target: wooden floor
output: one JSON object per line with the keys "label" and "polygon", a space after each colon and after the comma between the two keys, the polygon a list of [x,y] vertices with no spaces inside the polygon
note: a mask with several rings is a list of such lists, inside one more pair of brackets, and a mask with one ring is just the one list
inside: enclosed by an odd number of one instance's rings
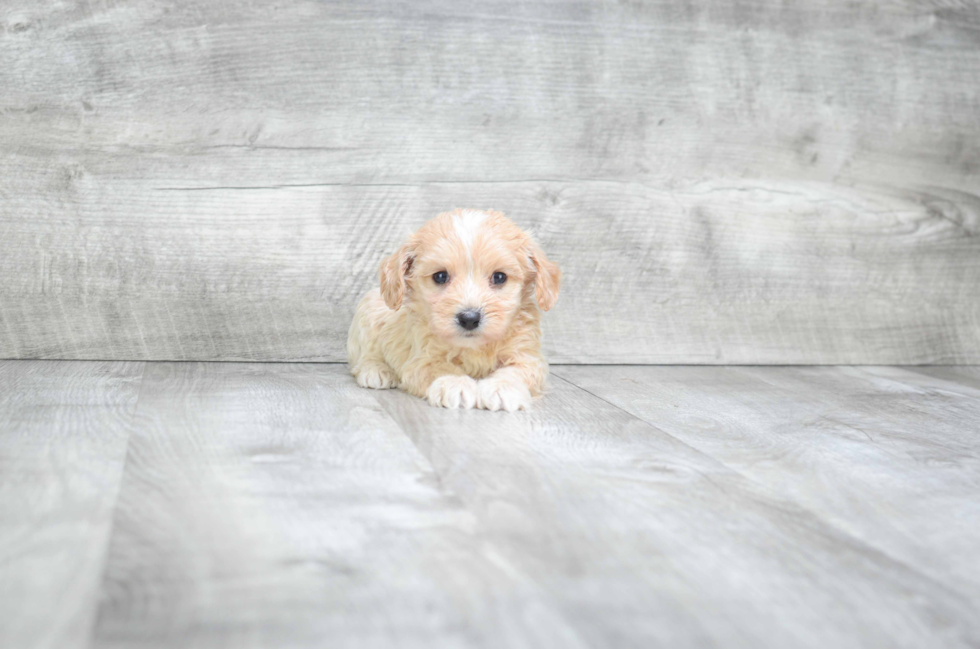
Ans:
{"label": "wooden floor", "polygon": [[977,647],[980,641],[980,367],[717,367],[557,366],[551,391],[530,414],[441,411],[405,394],[358,389],[342,365],[1,361],[0,371],[0,647],[438,647]]}

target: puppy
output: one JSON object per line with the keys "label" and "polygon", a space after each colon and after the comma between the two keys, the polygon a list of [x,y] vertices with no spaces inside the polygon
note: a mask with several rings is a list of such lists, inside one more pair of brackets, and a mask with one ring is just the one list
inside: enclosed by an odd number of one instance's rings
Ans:
{"label": "puppy", "polygon": [[351,372],[361,387],[380,389],[398,387],[411,394],[427,399],[432,406],[513,410],[526,409],[543,391],[549,368],[540,351],[540,309],[548,311],[557,301],[561,277],[559,267],[550,261],[534,240],[500,212],[460,209],[441,214],[426,223],[380,266],[380,288],[368,292],[360,302],[349,331],[347,348]]}

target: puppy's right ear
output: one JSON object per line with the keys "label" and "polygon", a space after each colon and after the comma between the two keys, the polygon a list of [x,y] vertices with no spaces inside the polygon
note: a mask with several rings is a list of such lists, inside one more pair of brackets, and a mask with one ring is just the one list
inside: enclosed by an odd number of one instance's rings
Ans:
{"label": "puppy's right ear", "polygon": [[379,268],[380,292],[387,306],[393,310],[398,310],[402,303],[406,287],[406,277],[410,271],[415,258],[414,250],[410,244],[406,243],[396,252],[385,260]]}

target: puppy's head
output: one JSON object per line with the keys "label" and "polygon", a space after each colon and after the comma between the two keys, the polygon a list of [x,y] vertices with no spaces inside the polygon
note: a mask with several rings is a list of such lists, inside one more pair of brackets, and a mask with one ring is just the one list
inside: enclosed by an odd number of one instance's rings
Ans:
{"label": "puppy's head", "polygon": [[443,213],[426,223],[393,255],[384,261],[380,269],[381,294],[389,308],[397,311],[405,300],[427,319],[432,333],[451,344],[464,347],[477,347],[505,336],[514,318],[525,308],[533,308],[535,301],[540,308],[548,311],[558,298],[561,274],[557,265],[549,261],[535,241],[500,212],[466,209]]}

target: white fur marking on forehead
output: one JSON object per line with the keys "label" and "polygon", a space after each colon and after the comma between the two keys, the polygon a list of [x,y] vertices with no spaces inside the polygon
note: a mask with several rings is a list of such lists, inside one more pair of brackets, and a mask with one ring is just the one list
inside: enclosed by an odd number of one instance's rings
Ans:
{"label": "white fur marking on forehead", "polygon": [[480,308],[482,305],[480,297],[480,293],[477,285],[474,281],[471,274],[464,280],[464,284],[460,307],[465,309],[472,308]]}
{"label": "white fur marking on forehead", "polygon": [[487,216],[485,212],[474,210],[463,210],[460,214],[453,215],[453,222],[455,231],[466,249],[468,258],[470,258],[472,244],[475,238]]}

